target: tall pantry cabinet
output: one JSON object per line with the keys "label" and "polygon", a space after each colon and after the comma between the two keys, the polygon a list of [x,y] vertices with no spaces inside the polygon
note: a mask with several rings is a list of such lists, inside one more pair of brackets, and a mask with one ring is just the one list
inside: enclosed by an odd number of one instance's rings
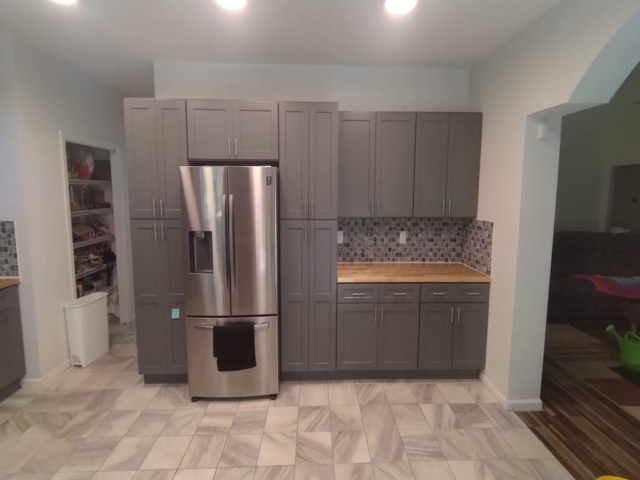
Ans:
{"label": "tall pantry cabinet", "polygon": [[145,375],[186,374],[186,353],[184,293],[181,223],[181,187],[178,166],[188,165],[187,146],[186,103],[182,100],[124,99],[130,211],[134,285],[139,371]]}

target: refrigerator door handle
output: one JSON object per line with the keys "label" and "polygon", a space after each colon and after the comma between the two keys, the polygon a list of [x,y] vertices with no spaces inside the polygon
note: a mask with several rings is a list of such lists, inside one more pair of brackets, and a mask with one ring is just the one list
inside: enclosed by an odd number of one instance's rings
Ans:
{"label": "refrigerator door handle", "polygon": [[[207,330],[209,331],[213,330],[216,325],[199,324],[195,324],[194,328],[200,330]],[[261,323],[259,324],[255,324],[254,326],[254,330],[259,330],[266,329],[270,328],[268,323]]]}
{"label": "refrigerator door handle", "polygon": [[235,259],[235,240],[234,217],[234,211],[233,194],[228,194],[229,210],[229,251],[230,267],[231,285],[231,289],[234,293],[237,289],[236,282]]}

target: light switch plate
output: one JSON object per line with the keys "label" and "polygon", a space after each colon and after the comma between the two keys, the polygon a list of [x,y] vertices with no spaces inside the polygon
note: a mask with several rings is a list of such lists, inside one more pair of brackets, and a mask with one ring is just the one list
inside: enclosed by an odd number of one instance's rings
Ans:
{"label": "light switch plate", "polygon": [[337,234],[337,243],[339,244],[343,244],[343,233],[342,231],[338,231]]}
{"label": "light switch plate", "polygon": [[406,244],[406,231],[401,231],[399,235],[399,240],[397,241],[401,244]]}

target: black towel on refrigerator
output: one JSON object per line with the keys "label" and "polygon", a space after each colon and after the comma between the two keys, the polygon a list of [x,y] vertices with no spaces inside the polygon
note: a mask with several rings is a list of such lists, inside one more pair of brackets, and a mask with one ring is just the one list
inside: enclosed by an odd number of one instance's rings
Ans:
{"label": "black towel on refrigerator", "polygon": [[213,355],[217,360],[217,367],[220,372],[245,370],[256,367],[254,325],[251,323],[238,324],[219,326],[214,326],[213,333]]}

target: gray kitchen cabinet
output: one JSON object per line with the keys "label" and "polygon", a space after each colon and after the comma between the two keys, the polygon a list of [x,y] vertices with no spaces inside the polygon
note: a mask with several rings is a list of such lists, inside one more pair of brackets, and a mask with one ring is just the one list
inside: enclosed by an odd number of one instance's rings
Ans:
{"label": "gray kitchen cabinet", "polygon": [[441,217],[446,215],[447,178],[450,114],[446,113],[417,113],[415,165],[413,217]]}
{"label": "gray kitchen cabinet", "polygon": [[479,181],[482,125],[482,113],[450,113],[447,177],[447,215],[453,217],[476,217],[477,213]]}
{"label": "gray kitchen cabinet", "polygon": [[224,100],[187,100],[187,129],[189,158],[195,160],[278,160],[278,108],[275,102],[263,102]]}
{"label": "gray kitchen cabinet", "polygon": [[25,364],[24,349],[19,299],[18,286],[16,285],[0,290],[0,400],[20,387],[20,380],[26,373]]}
{"label": "gray kitchen cabinet", "polygon": [[453,326],[453,319],[455,308],[454,304],[446,303],[431,303],[427,304],[423,303],[420,307],[419,357],[418,369],[431,370],[442,370],[451,369],[452,365]]}
{"label": "gray kitchen cabinet", "polygon": [[336,103],[280,102],[279,107],[279,131],[281,148],[280,161],[280,211],[282,219],[337,219],[338,143],[338,111]]}
{"label": "gray kitchen cabinet", "polygon": [[124,99],[128,174],[130,218],[135,219],[164,218],[181,218],[181,204],[179,166],[188,164],[187,153],[187,136],[184,100]]}
{"label": "gray kitchen cabinet", "polygon": [[286,220],[280,222],[280,244],[281,308],[280,317],[281,345],[281,370],[289,372],[294,371],[307,371],[309,367],[309,291],[308,232],[307,222],[302,220]]}
{"label": "gray kitchen cabinet", "polygon": [[339,117],[338,207],[339,217],[374,217],[375,179],[376,114],[372,112],[340,112]]}
{"label": "gray kitchen cabinet", "polygon": [[485,365],[488,318],[488,304],[484,303],[467,303],[455,305],[455,320],[453,324],[453,336],[452,369],[482,369]]}
{"label": "gray kitchen cabinet", "polygon": [[417,369],[419,320],[419,304],[407,304],[386,303],[379,304],[380,318],[378,325],[378,356],[377,369],[382,370],[410,370]]}
{"label": "gray kitchen cabinet", "polygon": [[318,371],[335,370],[336,366],[336,304],[337,282],[337,221],[327,220],[313,220],[309,222],[309,365],[309,369]]}
{"label": "gray kitchen cabinet", "polygon": [[416,113],[376,113],[376,164],[375,187],[375,216],[382,217],[411,217],[413,212],[413,201],[416,119]]}
{"label": "gray kitchen cabinet", "polygon": [[378,337],[377,314],[378,308],[376,304],[342,304],[338,306],[337,331],[337,370],[377,370],[378,356]]}

